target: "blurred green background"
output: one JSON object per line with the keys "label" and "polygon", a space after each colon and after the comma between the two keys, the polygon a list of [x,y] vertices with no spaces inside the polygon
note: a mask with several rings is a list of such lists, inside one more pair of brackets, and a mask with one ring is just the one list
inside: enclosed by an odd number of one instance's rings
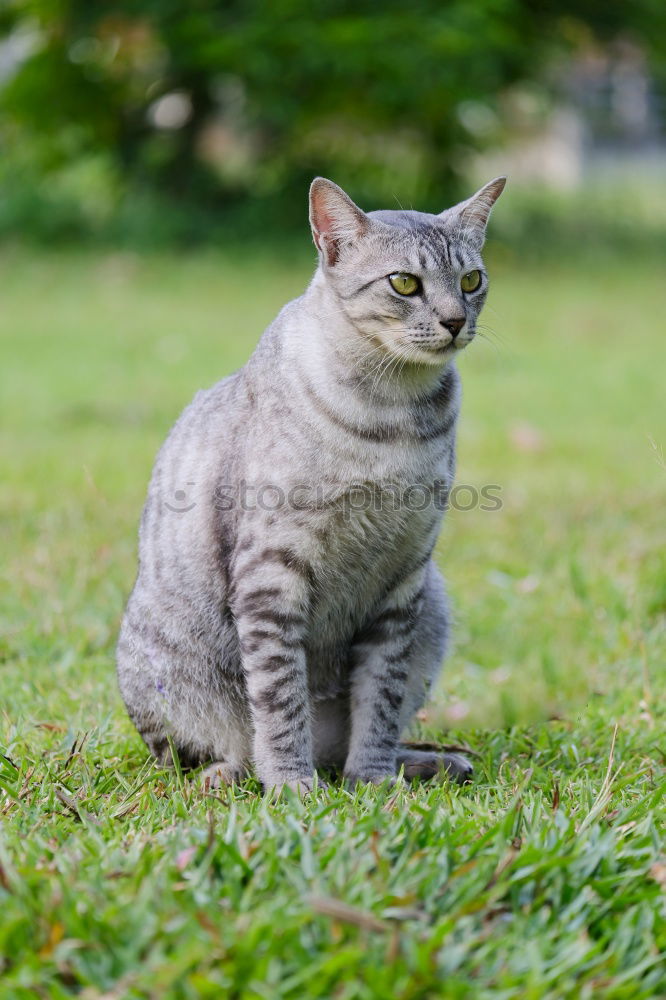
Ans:
{"label": "blurred green background", "polygon": [[438,211],[491,172],[511,172],[513,209],[498,213],[497,238],[538,252],[544,241],[602,246],[613,240],[654,247],[664,232],[666,209],[656,190],[664,172],[664,100],[666,81],[666,8],[660,0],[585,0],[533,3],[522,0],[417,0],[413,2],[354,0],[272,0],[139,0],[103,4],[93,0],[2,0],[0,10],[0,235],[51,241],[104,241],[146,247],[257,239],[303,231],[305,190],[313,174],[331,175],[366,208],[402,204]]}

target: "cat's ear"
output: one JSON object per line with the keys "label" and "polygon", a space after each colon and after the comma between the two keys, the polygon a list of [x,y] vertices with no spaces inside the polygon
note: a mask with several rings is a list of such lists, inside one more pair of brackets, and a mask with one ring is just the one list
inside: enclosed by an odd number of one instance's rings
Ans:
{"label": "cat's ear", "polygon": [[489,182],[468,199],[440,214],[444,218],[457,221],[460,231],[466,234],[482,245],[484,241],[487,222],[492,208],[502,192],[506,183],[506,176],[501,176]]}
{"label": "cat's ear", "polygon": [[370,222],[367,216],[348,196],[341,188],[331,181],[322,177],[316,177],[310,186],[310,221],[314,241],[327,266],[335,266],[344,247],[354,243],[367,232]]}

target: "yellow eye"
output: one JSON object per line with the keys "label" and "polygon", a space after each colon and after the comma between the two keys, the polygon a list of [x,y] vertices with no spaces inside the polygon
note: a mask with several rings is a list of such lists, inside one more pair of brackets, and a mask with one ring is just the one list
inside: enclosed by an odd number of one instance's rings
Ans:
{"label": "yellow eye", "polygon": [[479,287],[481,283],[481,272],[478,270],[473,270],[462,276],[461,281],[461,287],[462,291],[468,293],[476,291]]}
{"label": "yellow eye", "polygon": [[394,273],[389,276],[389,280],[392,286],[399,294],[407,296],[412,295],[418,291],[420,287],[419,279],[412,275],[407,273]]}

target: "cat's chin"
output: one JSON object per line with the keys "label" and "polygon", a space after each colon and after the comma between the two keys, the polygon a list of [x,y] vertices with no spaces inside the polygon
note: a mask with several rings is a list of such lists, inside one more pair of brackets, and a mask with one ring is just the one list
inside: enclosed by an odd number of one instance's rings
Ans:
{"label": "cat's chin", "polygon": [[430,348],[432,349],[419,348],[409,354],[408,360],[413,364],[428,367],[442,367],[448,363],[458,353],[458,349],[450,344],[440,348]]}
{"label": "cat's chin", "polygon": [[447,363],[463,352],[469,345],[474,337],[471,337],[463,342],[455,342],[443,348],[431,350],[423,353],[429,355],[428,364],[435,366],[440,366]]}

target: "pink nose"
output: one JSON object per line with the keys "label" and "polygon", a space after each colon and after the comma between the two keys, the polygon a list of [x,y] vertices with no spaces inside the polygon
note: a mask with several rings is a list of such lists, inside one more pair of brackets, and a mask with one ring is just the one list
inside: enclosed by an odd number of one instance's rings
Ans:
{"label": "pink nose", "polygon": [[455,339],[465,323],[465,317],[456,317],[445,320],[440,320],[440,324],[450,332],[453,339]]}

